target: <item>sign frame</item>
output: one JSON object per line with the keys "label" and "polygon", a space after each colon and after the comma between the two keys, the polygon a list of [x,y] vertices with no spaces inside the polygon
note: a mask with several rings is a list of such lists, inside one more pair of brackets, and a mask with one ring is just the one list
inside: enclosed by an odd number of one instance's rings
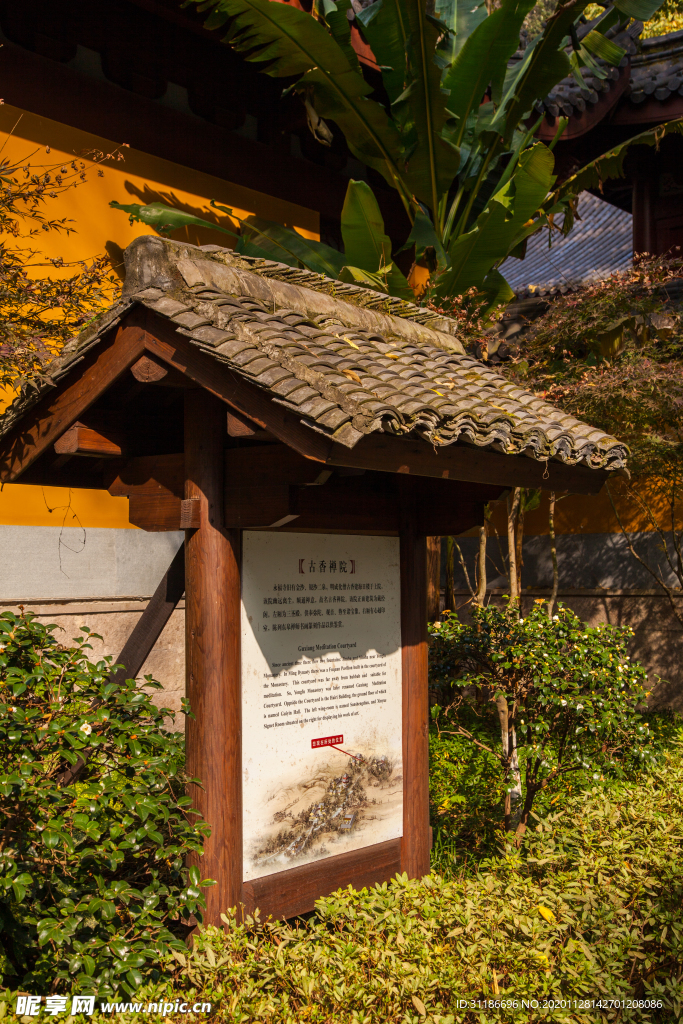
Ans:
{"label": "sign frame", "polygon": [[292,917],[313,910],[316,899],[349,885],[360,888],[389,880],[398,873],[407,873],[409,877],[420,877],[429,872],[430,837],[429,818],[427,654],[426,562],[426,537],[418,535],[414,525],[414,492],[410,487],[402,504],[399,538],[400,564],[400,599],[402,698],[403,794],[403,837],[298,866],[242,883],[242,862],[240,841],[239,881],[234,877],[234,891],[239,890],[239,902],[245,915],[253,916],[258,909],[260,919]]}

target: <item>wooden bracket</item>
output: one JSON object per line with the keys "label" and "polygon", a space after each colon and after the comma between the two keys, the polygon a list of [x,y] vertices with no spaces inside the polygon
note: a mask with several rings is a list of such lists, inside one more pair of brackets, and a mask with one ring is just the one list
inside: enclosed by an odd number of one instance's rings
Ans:
{"label": "wooden bracket", "polygon": [[54,443],[54,450],[59,455],[78,455],[99,458],[121,458],[124,448],[124,441],[122,437],[111,432],[107,436],[87,426],[81,422],[76,422]]}
{"label": "wooden bracket", "polygon": [[148,355],[144,355],[131,366],[131,372],[135,380],[142,384],[155,384],[167,387],[178,387],[185,388],[194,386],[192,382],[182,373],[166,364]]}

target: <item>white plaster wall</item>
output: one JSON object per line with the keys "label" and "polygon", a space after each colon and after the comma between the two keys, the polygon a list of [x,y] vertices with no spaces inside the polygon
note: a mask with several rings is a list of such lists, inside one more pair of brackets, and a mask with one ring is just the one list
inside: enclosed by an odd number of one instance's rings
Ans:
{"label": "white plaster wall", "polygon": [[183,540],[183,532],[148,533],[140,530],[124,529],[0,525],[0,603],[14,602],[91,599],[150,598]]}

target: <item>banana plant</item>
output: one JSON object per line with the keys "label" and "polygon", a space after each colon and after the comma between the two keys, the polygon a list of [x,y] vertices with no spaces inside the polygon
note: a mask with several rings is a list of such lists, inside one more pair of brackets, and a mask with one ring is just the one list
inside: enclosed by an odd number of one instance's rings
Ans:
{"label": "banana plant", "polygon": [[[513,295],[497,268],[510,255],[523,256],[526,239],[565,212],[565,230],[569,229],[578,191],[556,189],[553,149],[564,125],[549,146],[535,139],[534,106],[562,79],[571,74],[580,82],[583,67],[603,78],[607,74],[596,58],[618,66],[625,52],[605,35],[609,29],[632,18],[650,19],[662,0],[618,0],[589,25],[582,15],[590,0],[561,1],[540,35],[530,42],[520,59],[512,60],[519,46],[520,29],[535,0],[503,0],[488,14],[483,0],[436,0],[430,14],[426,0],[376,0],[360,11],[347,0],[316,0],[312,15],[288,4],[259,0],[187,0],[210,12],[205,27],[223,32],[223,41],[270,76],[295,79],[287,88],[302,96],[310,126],[319,142],[330,144],[329,119],[344,134],[351,153],[385,178],[401,198],[412,225],[406,245],[415,247],[416,260],[432,272],[427,297],[441,299],[475,289],[500,303]],[[349,17],[356,20],[379,65],[383,89],[375,89],[352,47]],[[577,190],[583,180],[580,172],[573,180]]]}
{"label": "banana plant", "polygon": [[[385,232],[382,216],[374,194],[366,182],[350,180],[340,221],[344,253],[319,241],[307,239],[288,227],[252,215],[241,219],[230,208],[212,200],[210,204],[216,211],[232,219],[226,223],[216,223],[159,202],[148,204],[122,204],[113,200],[109,205],[128,214],[130,223],[141,221],[164,235],[184,227],[202,227],[232,236],[234,250],[241,254],[275,260],[292,266],[308,269],[335,279],[357,284],[409,300],[415,297],[404,275],[392,260],[391,241]],[[231,220],[237,221],[240,230],[236,231],[232,225]]]}

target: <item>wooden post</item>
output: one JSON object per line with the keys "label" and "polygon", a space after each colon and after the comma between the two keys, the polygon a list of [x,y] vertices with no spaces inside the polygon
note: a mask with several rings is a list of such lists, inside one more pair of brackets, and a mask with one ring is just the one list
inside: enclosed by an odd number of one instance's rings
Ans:
{"label": "wooden post", "polygon": [[439,618],[440,611],[441,571],[441,536],[427,536],[427,618],[431,623]]}
{"label": "wooden post", "polygon": [[240,904],[242,875],[240,632],[240,531],[223,529],[223,441],[226,430],[225,404],[202,389],[187,391],[185,398],[185,499],[200,499],[200,527],[186,531],[186,691],[195,719],[187,719],[187,773],[200,779],[203,787],[193,786],[190,791],[195,806],[211,826],[211,835],[199,864],[202,876],[214,879],[217,884],[204,890],[206,897],[205,922],[220,925],[220,914]]}
{"label": "wooden post", "polygon": [[403,736],[404,818],[401,851],[401,870],[411,877],[419,878],[429,872],[430,860],[429,819],[429,768],[427,648],[427,551],[426,538],[417,534],[416,494],[411,479],[400,481],[400,503],[401,513],[400,548],[402,664],[403,684]]}

